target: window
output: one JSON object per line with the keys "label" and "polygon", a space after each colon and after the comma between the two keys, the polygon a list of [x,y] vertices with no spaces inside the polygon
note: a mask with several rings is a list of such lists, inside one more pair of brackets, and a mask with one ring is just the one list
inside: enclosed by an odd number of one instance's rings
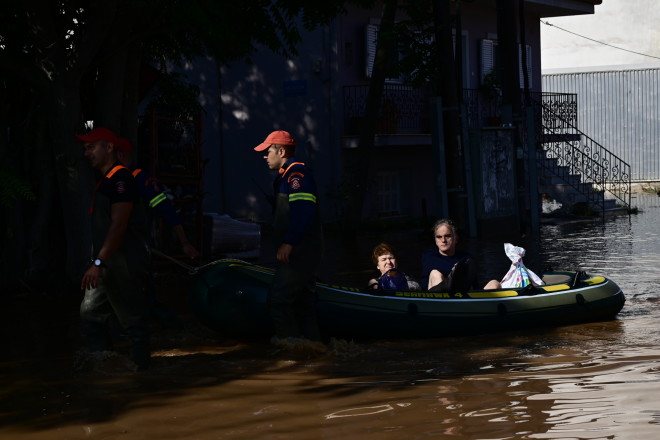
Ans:
{"label": "window", "polygon": [[[388,68],[390,73],[386,79],[387,81],[404,83],[418,76],[420,69],[424,75],[428,75],[428,71],[433,69],[433,67],[425,66],[417,67],[406,65],[406,49],[398,46],[400,44],[406,44],[399,41],[397,43],[397,56],[392,58],[389,62]],[[365,35],[365,74],[367,78],[371,78],[373,65],[375,57],[379,27],[378,24],[371,23],[366,26]],[[433,52],[430,46],[434,45],[435,37],[419,31],[414,33],[417,37],[417,51],[425,49],[423,58],[429,63],[435,63],[432,57]],[[462,57],[462,79],[464,88],[469,82],[469,65],[467,32],[464,31],[461,37]],[[454,33],[453,38],[453,42],[454,56],[456,49],[456,36]],[[411,72],[405,73],[405,67],[416,69]],[[402,66],[402,62],[404,72],[401,72]],[[392,72],[400,72],[400,73],[392,74]]]}
{"label": "window", "polygon": [[[372,74],[373,65],[376,53],[379,25],[375,24],[368,24],[366,28],[365,43],[365,73],[367,78],[370,78]],[[397,56],[389,60],[388,65],[388,69],[390,72],[396,69],[396,66],[399,60],[399,53],[397,49],[396,52]],[[402,79],[390,75],[386,77],[386,81],[399,82]]]}
{"label": "window", "polygon": [[496,60],[496,52],[495,54],[496,45],[495,41],[488,39],[483,39],[480,43],[480,79],[482,80],[488,75],[493,72],[497,65]]}
{"label": "window", "polygon": [[[496,40],[490,39],[482,39],[480,43],[480,76],[481,80],[496,69],[498,65],[498,45]],[[532,53],[531,46],[525,44],[525,50],[528,80],[528,84],[531,89],[532,86]],[[524,80],[522,64],[522,45],[518,45],[519,67],[519,87],[524,88]]]}

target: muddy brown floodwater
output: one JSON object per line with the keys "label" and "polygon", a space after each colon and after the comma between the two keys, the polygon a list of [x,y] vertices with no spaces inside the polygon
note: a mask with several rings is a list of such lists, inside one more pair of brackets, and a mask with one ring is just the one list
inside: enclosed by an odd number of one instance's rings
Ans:
{"label": "muddy brown floodwater", "polygon": [[[514,244],[527,248],[526,264],[531,268],[580,269],[610,277],[623,288],[628,301],[616,320],[555,328],[422,340],[330,341],[326,353],[278,350],[265,340],[231,340],[202,327],[189,312],[186,298],[187,274],[173,269],[158,278],[162,299],[178,311],[186,325],[182,331],[161,328],[154,322],[152,369],[135,374],[125,356],[108,353],[95,359],[79,354],[78,297],[52,298],[34,295],[10,297],[2,307],[0,438],[23,440],[102,439],[412,439],[660,439],[660,295],[660,228],[657,222],[660,200],[656,195],[639,195],[634,203],[641,213],[609,219],[605,222],[545,224],[539,238],[525,238]],[[330,240],[321,277],[367,280],[373,273],[369,258],[370,249],[382,239],[395,243],[402,266],[412,273],[419,271],[418,253],[432,243],[425,234],[389,231],[371,234],[355,241]],[[465,240],[462,244],[478,256],[486,276],[501,277],[509,269],[502,242]],[[120,341],[117,347],[119,354],[127,347]]]}

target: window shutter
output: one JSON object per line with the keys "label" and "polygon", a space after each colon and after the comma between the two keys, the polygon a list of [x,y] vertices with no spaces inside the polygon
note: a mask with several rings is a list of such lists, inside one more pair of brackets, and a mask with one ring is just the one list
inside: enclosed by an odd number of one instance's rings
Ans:
{"label": "window shutter", "polygon": [[[532,54],[531,45],[525,45],[526,62],[527,68],[528,85],[531,90],[532,87],[532,62],[531,58]],[[522,45],[519,45],[519,82],[520,88],[524,88],[524,72],[522,66],[523,66],[522,49]]]}
{"label": "window shutter", "polygon": [[480,41],[481,73],[481,81],[487,75],[491,73],[494,67],[494,41],[487,39],[483,39]]}
{"label": "window shutter", "polygon": [[366,26],[365,39],[365,51],[366,57],[365,62],[366,66],[365,73],[367,78],[371,77],[373,65],[375,57],[378,31],[379,27],[377,25],[369,24]]}

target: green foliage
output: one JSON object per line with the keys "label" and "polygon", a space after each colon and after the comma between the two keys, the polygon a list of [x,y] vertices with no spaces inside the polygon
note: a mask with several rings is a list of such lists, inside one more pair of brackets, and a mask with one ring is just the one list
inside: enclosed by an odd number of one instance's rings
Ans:
{"label": "green foliage", "polygon": [[500,82],[496,71],[493,70],[485,76],[481,81],[480,90],[486,94],[490,99],[495,99],[501,96],[501,82]]}
{"label": "green foliage", "polygon": [[439,76],[439,66],[437,53],[436,32],[432,11],[431,2],[426,1],[408,2],[400,6],[408,18],[397,22],[395,29],[400,54],[402,58],[398,64],[400,71],[412,85],[420,87],[429,83],[436,82]]}
{"label": "green foliage", "polygon": [[437,48],[432,30],[428,28],[417,28],[414,30],[408,27],[408,23],[399,22],[396,27],[396,31],[398,35],[399,53],[403,56],[398,64],[398,68],[401,74],[406,77],[409,83],[417,87],[421,87],[430,83],[437,82],[439,75],[439,63],[436,62],[437,58]]}
{"label": "green foliage", "polygon": [[0,168],[0,207],[5,208],[11,208],[13,205],[16,199],[21,198],[25,200],[35,200],[35,195],[27,182],[20,178],[11,170],[4,168]]}
{"label": "green foliage", "polygon": [[433,1],[415,1],[413,2],[400,2],[399,8],[407,18],[396,22],[394,31],[400,59],[397,64],[398,76],[405,78],[407,83],[417,87],[437,86],[440,82],[442,75],[447,75],[447,69],[451,60],[440,58],[438,41],[439,29],[434,20]]}

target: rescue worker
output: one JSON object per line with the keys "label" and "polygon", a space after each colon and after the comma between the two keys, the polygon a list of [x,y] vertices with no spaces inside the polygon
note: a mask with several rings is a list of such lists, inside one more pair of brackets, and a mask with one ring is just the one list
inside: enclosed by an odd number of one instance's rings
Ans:
{"label": "rescue worker", "polygon": [[119,162],[116,149],[117,137],[111,130],[98,126],[88,134],[76,136],[76,140],[83,144],[84,155],[101,175],[95,189],[89,212],[92,223],[92,257],[90,266],[83,275],[80,287],[85,291],[80,310],[81,317],[90,351],[102,351],[112,349],[109,333],[110,320],[114,312],[131,343],[130,357],[140,370],[148,369],[150,361],[150,337],[147,319],[147,290],[149,278],[149,256],[145,238],[146,218],[140,204],[138,188],[130,170]]}
{"label": "rescue worker", "polygon": [[[133,167],[131,154],[133,150],[132,143],[127,139],[118,137],[116,149],[119,161],[131,170],[136,181],[140,196],[147,212],[153,211],[175,232],[183,252],[187,256],[191,258],[198,258],[200,254],[190,242],[183,228],[181,220],[176,211],[174,206],[168,197],[160,188],[156,179],[143,169]],[[151,275],[149,287],[149,307],[151,315],[164,327],[180,330],[185,326],[179,316],[156,297],[155,282]],[[152,220],[147,222],[152,225]]]}
{"label": "rescue worker", "polygon": [[274,344],[289,338],[304,338],[314,341],[320,341],[320,337],[316,314],[316,294],[315,287],[317,270],[321,260],[323,246],[322,229],[318,204],[316,183],[307,166],[294,158],[296,143],[293,137],[286,131],[279,130],[271,133],[253,150],[263,152],[268,168],[279,172],[274,181],[274,237],[276,248],[276,258],[278,263],[269,295],[269,312],[273,322],[275,331]]}
{"label": "rescue worker", "polygon": [[183,228],[181,220],[177,213],[173,204],[167,196],[161,189],[156,178],[152,177],[149,173],[142,169],[133,166],[131,155],[133,148],[132,144],[128,139],[122,138],[118,138],[118,143],[117,148],[118,158],[124,165],[132,170],[132,173],[136,180],[142,200],[170,227],[177,237],[183,253],[191,259],[199,258],[200,252],[191,244]]}

